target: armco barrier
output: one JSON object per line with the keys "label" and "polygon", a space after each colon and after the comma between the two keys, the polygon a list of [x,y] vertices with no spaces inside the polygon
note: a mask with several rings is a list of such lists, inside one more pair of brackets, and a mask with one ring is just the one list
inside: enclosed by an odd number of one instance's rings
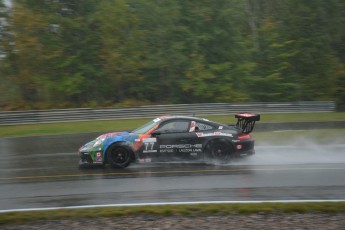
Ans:
{"label": "armco barrier", "polygon": [[122,119],[147,118],[155,117],[167,114],[174,115],[194,115],[198,116],[209,115],[219,115],[232,114],[240,112],[267,113],[292,113],[315,112],[331,112],[335,111],[336,107],[335,103],[331,101],[316,101],[314,102],[300,102],[278,103],[244,103],[240,104],[220,103],[181,104],[165,105],[155,105],[125,108],[115,108],[93,109],[89,108],[71,109],[36,110],[24,111],[6,111],[0,112],[0,125],[11,125],[22,124],[43,123],[77,121],[103,120]]}

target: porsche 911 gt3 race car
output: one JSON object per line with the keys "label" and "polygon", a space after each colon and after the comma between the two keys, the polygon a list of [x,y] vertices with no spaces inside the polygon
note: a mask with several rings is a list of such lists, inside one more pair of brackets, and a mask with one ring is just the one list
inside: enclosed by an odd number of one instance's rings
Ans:
{"label": "porsche 911 gt3 race car", "polygon": [[145,162],[162,162],[191,161],[208,162],[227,163],[232,159],[246,156],[254,154],[254,139],[250,134],[254,128],[255,122],[260,120],[260,115],[248,113],[241,113],[234,116],[238,119],[236,125],[226,125],[211,121],[202,118],[183,116],[165,116],[159,117],[136,129],[131,132],[116,132],[104,134],[82,146],[79,150],[80,161],[79,166],[100,165],[104,165],[109,164],[113,167],[126,167],[132,162],[144,163]]}

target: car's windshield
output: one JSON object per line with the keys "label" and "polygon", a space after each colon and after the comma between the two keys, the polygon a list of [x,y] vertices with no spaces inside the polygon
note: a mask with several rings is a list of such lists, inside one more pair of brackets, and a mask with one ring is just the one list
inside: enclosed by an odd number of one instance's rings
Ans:
{"label": "car's windshield", "polygon": [[139,134],[143,134],[145,133],[151,129],[157,124],[157,120],[155,119],[156,120],[151,121],[136,129],[131,132]]}

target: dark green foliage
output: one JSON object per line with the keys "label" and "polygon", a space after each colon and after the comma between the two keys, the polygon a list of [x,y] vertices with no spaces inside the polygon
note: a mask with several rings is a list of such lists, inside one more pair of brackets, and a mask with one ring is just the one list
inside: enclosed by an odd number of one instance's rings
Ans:
{"label": "dark green foliage", "polygon": [[280,101],[333,100],[337,101],[339,109],[345,109],[345,29],[345,2],[336,0],[289,0],[285,1],[269,0],[190,0],[161,1],[151,0],[13,0],[12,8],[7,8],[0,0],[0,56],[0,82],[0,106],[4,109],[34,109],[76,107],[126,106],[155,103],[239,102],[252,101]]}

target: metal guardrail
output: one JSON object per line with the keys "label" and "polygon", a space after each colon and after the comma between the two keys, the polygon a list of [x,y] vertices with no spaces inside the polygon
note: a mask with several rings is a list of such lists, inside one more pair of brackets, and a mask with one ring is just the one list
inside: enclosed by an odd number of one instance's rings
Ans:
{"label": "metal guardrail", "polygon": [[239,104],[221,103],[180,104],[166,105],[155,105],[125,108],[115,108],[93,109],[89,108],[69,109],[38,110],[22,111],[6,111],[0,112],[0,125],[10,125],[23,124],[44,123],[78,121],[103,120],[123,119],[146,118],[155,117],[168,114],[171,115],[191,115],[195,114],[196,116],[207,115],[221,115],[232,114],[240,112],[267,113],[293,113],[316,112],[333,112],[336,108],[335,102],[329,101],[317,101],[315,102],[300,102],[278,103],[243,103]]}

